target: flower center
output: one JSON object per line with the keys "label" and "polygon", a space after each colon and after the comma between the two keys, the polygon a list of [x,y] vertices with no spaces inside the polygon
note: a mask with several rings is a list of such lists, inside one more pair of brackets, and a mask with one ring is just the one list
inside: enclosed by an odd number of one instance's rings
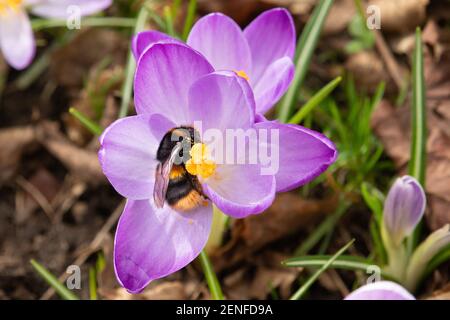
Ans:
{"label": "flower center", "polygon": [[209,177],[214,173],[216,168],[216,164],[209,158],[209,154],[208,149],[206,145],[202,143],[195,143],[190,150],[190,154],[191,158],[186,162],[185,167],[190,174],[200,176],[205,179]]}
{"label": "flower center", "polygon": [[3,15],[7,14],[9,10],[16,11],[18,11],[19,8],[22,4],[23,0],[0,0],[0,14]]}
{"label": "flower center", "polygon": [[248,75],[247,74],[244,70],[234,70],[235,73],[240,77],[248,81],[250,80]]}

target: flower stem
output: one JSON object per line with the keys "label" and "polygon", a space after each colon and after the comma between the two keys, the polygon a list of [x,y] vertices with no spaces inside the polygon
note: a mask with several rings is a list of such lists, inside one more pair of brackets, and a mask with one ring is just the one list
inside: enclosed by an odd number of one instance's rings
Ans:
{"label": "flower stem", "polygon": [[[89,17],[81,20],[81,26],[92,27],[121,27],[130,28],[134,27],[136,23],[136,19],[132,18],[110,17]],[[32,30],[37,31],[48,28],[67,27],[67,21],[62,19],[34,19],[32,22]]]}
{"label": "flower stem", "polygon": [[228,225],[229,217],[222,212],[215,206],[213,206],[213,217],[210,235],[204,250],[208,254],[212,252],[218,248],[222,245],[223,237]]}
{"label": "flower stem", "polygon": [[224,300],[224,299],[221,287],[210,261],[205,251],[202,251],[199,257],[202,268],[212,297],[215,300]]}

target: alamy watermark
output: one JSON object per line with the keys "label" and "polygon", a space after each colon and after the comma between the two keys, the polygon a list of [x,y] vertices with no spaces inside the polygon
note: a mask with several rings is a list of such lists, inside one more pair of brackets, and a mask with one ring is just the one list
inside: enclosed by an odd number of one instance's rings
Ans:
{"label": "alamy watermark", "polygon": [[69,7],[68,5],[66,12],[68,16],[66,21],[66,25],[69,30],[77,30],[81,29],[81,23],[82,11],[80,7],[76,5],[70,5]]}

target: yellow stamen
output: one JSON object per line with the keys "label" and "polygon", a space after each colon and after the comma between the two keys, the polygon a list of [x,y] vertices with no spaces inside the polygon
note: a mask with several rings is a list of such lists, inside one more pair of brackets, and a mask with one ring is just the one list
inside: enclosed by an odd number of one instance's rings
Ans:
{"label": "yellow stamen", "polygon": [[22,4],[23,0],[0,0],[0,14],[4,15],[8,13],[9,10],[12,10],[17,12],[19,8]]}
{"label": "yellow stamen", "polygon": [[250,80],[248,75],[247,74],[244,70],[238,70],[240,71],[234,70],[235,73],[240,77],[248,81]]}
{"label": "yellow stamen", "polygon": [[191,174],[200,176],[205,179],[211,176],[215,171],[216,165],[213,161],[209,159],[209,155],[208,150],[206,145],[202,143],[195,143],[191,149],[190,152],[191,159],[186,162],[185,167],[187,171]]}

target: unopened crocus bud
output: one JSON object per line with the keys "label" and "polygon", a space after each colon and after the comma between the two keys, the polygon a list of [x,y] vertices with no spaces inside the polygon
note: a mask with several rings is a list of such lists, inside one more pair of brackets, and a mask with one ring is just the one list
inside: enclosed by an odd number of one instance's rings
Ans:
{"label": "unopened crocus bud", "polygon": [[388,235],[396,245],[400,244],[406,236],[410,235],[423,216],[426,203],[426,199],[424,191],[419,182],[414,178],[410,176],[404,176],[397,179],[391,188],[385,201],[383,217],[386,230]]}
{"label": "unopened crocus bud", "polygon": [[363,286],[349,294],[344,300],[415,300],[414,296],[413,296],[405,289],[401,286],[393,282],[387,281],[381,281],[369,284]]}

